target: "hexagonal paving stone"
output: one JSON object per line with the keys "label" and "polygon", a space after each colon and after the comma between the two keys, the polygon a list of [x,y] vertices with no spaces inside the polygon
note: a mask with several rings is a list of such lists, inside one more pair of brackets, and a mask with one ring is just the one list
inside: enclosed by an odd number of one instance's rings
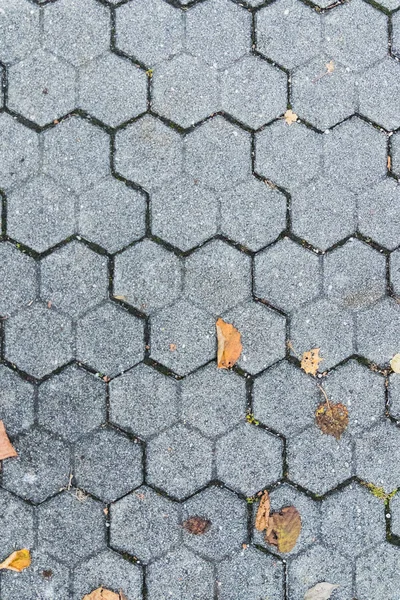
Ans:
{"label": "hexagonal paving stone", "polygon": [[391,525],[391,530],[394,535],[399,536],[400,534],[400,497],[397,493],[390,501]]}
{"label": "hexagonal paving stone", "polygon": [[[263,429],[247,423],[243,423],[217,441],[216,452],[217,477],[231,488],[247,496],[253,495],[258,491],[278,480],[282,475],[282,452],[283,448],[281,439],[269,433]],[[232,461],[232,456],[235,456],[235,461]]]}
{"label": "hexagonal paving stone", "polygon": [[358,0],[354,0],[350,3],[339,7],[339,10],[328,11],[324,17],[324,40],[323,47],[332,59],[350,67],[354,70],[359,70],[370,65],[387,54],[387,17],[370,5]]}
{"label": "hexagonal paving stone", "polygon": [[343,490],[328,497],[322,502],[321,513],[322,538],[326,544],[346,555],[351,559],[364,552],[386,539],[385,513],[384,504],[381,499],[377,498],[366,488],[356,484],[352,484]]}
{"label": "hexagonal paving stone", "polygon": [[127,552],[145,563],[152,559],[163,555],[171,549],[179,542],[181,529],[179,517],[179,505],[162,496],[145,485],[110,506],[111,521],[110,540],[111,546],[123,552]]}
{"label": "hexagonal paving stone", "polygon": [[88,313],[77,322],[77,359],[101,372],[113,376],[136,364],[142,359],[144,350],[143,329],[143,322],[138,318],[112,303],[106,303]]}
{"label": "hexagonal paving stone", "polygon": [[390,280],[394,291],[397,296],[400,296],[400,249],[397,250],[390,255]]}
{"label": "hexagonal paving stone", "polygon": [[54,4],[49,4],[44,11],[44,46],[59,56],[78,66],[106,51],[110,43],[111,25],[109,11],[94,0],[87,0],[84,5],[78,0],[59,0]]}
{"label": "hexagonal paving stone", "polygon": [[386,178],[386,179],[369,188],[362,194],[358,198],[358,220],[360,232],[367,237],[371,238],[376,242],[391,250],[397,247],[399,243],[400,233],[400,220],[399,216],[400,188],[396,180],[392,178]]}
{"label": "hexagonal paving stone", "polygon": [[388,420],[384,420],[367,431],[363,432],[355,441],[356,475],[367,482],[383,488],[388,493],[400,487],[400,466],[397,457],[397,453],[400,437],[400,430],[392,423]]}
{"label": "hexagonal paving stone", "polygon": [[182,54],[173,58],[170,62],[164,62],[155,68],[152,77],[152,110],[186,128],[216,112],[220,109],[219,90],[219,84],[217,72],[214,68],[206,64],[201,60],[186,54]]}
{"label": "hexagonal paving stone", "polygon": [[108,269],[107,258],[96,254],[86,246],[76,241],[72,242],[44,258],[41,264],[41,296],[44,301],[51,301],[54,306],[74,318],[107,298],[108,292]]}
{"label": "hexagonal paving stone", "polygon": [[180,172],[182,164],[182,138],[176,131],[168,127],[151,115],[147,114],[124,129],[117,132],[116,143],[115,168],[122,176],[148,189],[153,188],[176,177]]}
{"label": "hexagonal paving stone", "polygon": [[[39,51],[13,66],[9,68],[8,104],[9,108],[41,126],[45,125],[70,112],[75,108],[75,100],[76,74],[74,68],[68,64],[60,61],[57,57],[43,50]],[[27,84],[29,88],[29,94],[27,94]]]}
{"label": "hexagonal paving stone", "polygon": [[130,243],[145,235],[145,223],[146,201],[144,194],[111,177],[102,180],[98,185],[79,195],[79,213],[78,228],[81,235],[86,239],[104,248],[110,253],[114,253]]}
{"label": "hexagonal paving stone", "polygon": [[355,232],[357,226],[356,221],[356,199],[353,193],[338,182],[332,181],[323,177],[312,181],[306,186],[295,190],[291,198],[292,229],[293,233],[321,250],[325,250],[349,235]]}
{"label": "hexagonal paving stone", "polygon": [[60,373],[54,375],[39,386],[38,395],[38,415],[39,423],[70,442],[74,442],[82,436],[106,421],[106,387],[104,382],[90,373],[74,365],[68,367]]}
{"label": "hexagonal paving stone", "polygon": [[389,377],[389,412],[396,420],[400,421],[400,378],[398,378],[396,372]]}
{"label": "hexagonal paving stone", "polygon": [[386,298],[374,306],[369,308],[357,315],[357,343],[358,353],[372,361],[382,365],[387,363],[398,351],[398,342],[400,334],[400,306],[393,298]]}
{"label": "hexagonal paving stone", "polygon": [[0,5],[1,10],[0,15],[0,60],[6,63],[10,63],[21,59],[39,47],[40,41],[39,7],[34,6],[27,0],[14,0],[11,5],[9,0],[1,0]]}
{"label": "hexagonal paving stone", "polygon": [[149,0],[145,3],[140,0],[135,0],[120,6],[116,12],[116,47],[128,55],[140,61],[149,67],[179,52],[182,47],[184,30],[183,13],[161,0]]}
{"label": "hexagonal paving stone", "polygon": [[290,338],[299,356],[304,352],[317,347],[321,349],[321,355],[324,361],[321,365],[321,370],[329,369],[354,353],[353,341],[354,331],[353,317],[350,313],[338,307],[332,301],[322,298],[294,313],[291,318],[290,329]]}
{"label": "hexagonal paving stone", "polygon": [[335,600],[346,600],[352,597],[352,566],[350,561],[337,551],[328,549],[321,545],[315,545],[298,557],[291,559],[288,565],[288,597],[303,598],[306,592],[320,582],[324,581],[329,582],[333,582],[340,587],[333,592],[336,596]]}
{"label": "hexagonal paving stone", "polygon": [[147,78],[145,72],[127,60],[110,52],[87,64],[79,72],[79,107],[111,127],[115,127],[128,120],[133,118],[146,111],[147,107]]}
{"label": "hexagonal paving stone", "polygon": [[255,171],[278,185],[291,190],[300,185],[304,184],[316,175],[320,169],[322,150],[322,136],[299,123],[289,125],[283,120],[279,120],[256,135],[256,156]]}
{"label": "hexagonal paving stone", "polygon": [[320,399],[317,387],[310,377],[292,364],[284,361],[270,368],[254,380],[253,391],[253,406],[254,416],[267,426],[286,436],[292,436],[314,422],[314,415]]}
{"label": "hexagonal paving stone", "polygon": [[340,124],[324,137],[324,153],[325,169],[327,177],[337,180],[341,185],[344,181],[352,191],[358,192],[382,178],[386,175],[387,150],[386,146],[387,142],[385,134],[377,130],[357,117],[352,118]]}
{"label": "hexagonal paving stone", "polygon": [[139,598],[141,594],[142,584],[142,571],[139,566],[130,562],[115,552],[107,549],[79,565],[74,572],[74,600],[81,600],[84,596],[101,586],[110,589],[115,589],[119,590],[133,598]]}
{"label": "hexagonal paving stone", "polygon": [[3,365],[0,365],[0,379],[1,383],[0,394],[0,414],[9,435],[14,436],[28,428],[34,423],[34,389],[32,385],[20,378],[18,374]]}
{"label": "hexagonal paving stone", "polygon": [[202,436],[197,432],[189,429],[180,423],[173,426],[148,442],[146,458],[147,468],[147,482],[166,491],[169,495],[181,499],[191,494],[209,482],[211,478],[212,464],[212,445],[210,441]]}
{"label": "hexagonal paving stone", "polygon": [[178,598],[179,596],[183,599],[212,598],[214,591],[214,580],[213,567],[210,563],[195,555],[186,548],[180,548],[153,563],[149,566],[146,580],[149,600],[166,600],[170,597]]}
{"label": "hexagonal paving stone", "polygon": [[233,187],[251,174],[250,147],[250,138],[249,134],[226,120],[221,116],[217,116],[202,125],[187,136],[185,141],[186,145],[185,169],[195,180],[214,189],[219,191]]}
{"label": "hexagonal paving stone", "polygon": [[216,234],[217,230],[218,202],[214,193],[200,185],[193,177],[181,176],[154,191],[151,196],[151,223],[152,233],[182,250],[186,251],[199,244]]}
{"label": "hexagonal paving stone", "polygon": [[185,274],[184,293],[190,300],[213,313],[218,314],[238,304],[243,300],[250,297],[251,291],[251,262],[249,257],[220,240],[215,240],[202,247],[188,257],[185,262]]}
{"label": "hexagonal paving stone", "polygon": [[110,407],[110,421],[131,433],[145,439],[171,425],[177,420],[178,408],[178,390],[176,381],[148,366],[143,364],[139,364],[127,373],[113,380],[109,385]]}
{"label": "hexagonal paving stone", "polygon": [[0,187],[5,190],[17,183],[35,175],[39,166],[39,135],[18,122],[8,114],[4,113],[0,115],[0,163],[1,167],[0,174]]}
{"label": "hexagonal paving stone", "polygon": [[[293,111],[310,123],[322,130],[329,128],[356,112],[357,106],[357,99],[355,83],[353,74],[338,62],[330,61],[326,55],[316,58],[311,62],[295,71],[292,76],[292,97]],[[333,71],[327,71],[333,62]]]}
{"label": "hexagonal paving stone", "polygon": [[256,46],[258,51],[268,58],[289,69],[301,64],[307,61],[318,53],[321,40],[321,19],[319,15],[308,7],[293,0],[281,0],[263,8],[256,14]]}
{"label": "hexagonal paving stone", "polygon": [[274,600],[283,600],[284,596],[284,573],[282,563],[274,557],[266,555],[262,553],[250,546],[222,562],[217,568],[217,577],[219,592],[219,596],[221,600],[234,600],[239,597],[242,600],[251,600],[257,596],[261,597],[270,598]]}
{"label": "hexagonal paving stone", "polygon": [[180,260],[173,254],[158,244],[146,239],[115,257],[113,296],[123,296],[125,301],[145,313],[150,313],[171,303],[180,295],[182,284],[182,266]]}
{"label": "hexagonal paving stone", "polygon": [[360,109],[361,114],[389,130],[397,129],[400,125],[400,118],[394,98],[400,94],[400,66],[397,61],[389,57],[383,61],[367,70],[361,78],[359,83]]}
{"label": "hexagonal paving stone", "polygon": [[257,297],[270,302],[275,306],[286,311],[290,311],[307,302],[311,302],[313,298],[319,294],[321,286],[321,268],[318,256],[288,239],[284,238],[257,255],[255,259],[255,293]]}
{"label": "hexagonal paving stone", "polygon": [[[220,560],[232,552],[241,548],[242,544],[247,541],[247,504],[230,491],[216,487],[211,487],[197,494],[184,503],[182,514],[182,522],[191,517],[196,516],[207,519],[211,522],[211,528],[203,535],[194,535],[183,528],[183,542],[197,553],[209,559]],[[225,509],[229,506],[229,512]]]}
{"label": "hexagonal paving stone", "polygon": [[249,127],[256,129],[285,113],[287,105],[287,77],[285,73],[272,66],[267,62],[255,56],[246,56],[222,73],[222,99],[221,103],[222,109]]}
{"label": "hexagonal paving stone", "polygon": [[70,453],[68,448],[64,443],[45,431],[35,428],[20,436],[13,444],[19,456],[3,463],[3,478],[2,485],[7,489],[30,501],[37,503],[42,502],[68,484],[70,472]]}
{"label": "hexagonal paving stone", "polygon": [[215,0],[199,4],[187,13],[186,30],[186,44],[189,52],[201,57],[211,65],[221,68],[226,67],[237,59],[250,52],[251,38],[250,30],[251,26],[251,15],[241,7],[233,4],[226,0]]}
{"label": "hexagonal paving stone", "polygon": [[109,136],[103,131],[82,118],[72,116],[44,133],[44,144],[43,167],[44,172],[53,177],[69,190],[78,192],[91,186],[110,173],[109,156]]}
{"label": "hexagonal paving stone", "polygon": [[396,598],[398,591],[398,585],[392,575],[400,569],[400,553],[398,547],[386,543],[379,546],[357,560],[356,567],[355,588],[355,592],[359,598]]}
{"label": "hexagonal paving stone", "polygon": [[11,244],[3,241],[0,245],[0,279],[2,283],[0,291],[0,314],[3,316],[8,316],[23,306],[28,304],[36,298],[37,290],[37,279],[36,266],[34,260],[27,255],[21,252]]}
{"label": "hexagonal paving stone", "polygon": [[[399,14],[395,13],[392,17],[393,38],[392,41],[392,51],[395,55],[400,56],[400,19]],[[383,0],[384,3],[385,0]]]}
{"label": "hexagonal paving stone", "polygon": [[176,373],[183,375],[191,371],[213,359],[216,351],[214,319],[201,310],[185,301],[179,301],[171,307],[164,309],[151,318],[151,357]]}
{"label": "hexagonal paving stone", "polygon": [[108,503],[112,502],[141,485],[143,479],[142,468],[142,450],[141,446],[115,430],[111,429],[102,429],[82,438],[75,446],[75,478],[77,486]]}
{"label": "hexagonal paving stone", "polygon": [[339,441],[331,436],[322,433],[315,425],[288,441],[287,457],[289,469],[288,476],[290,481],[298,484],[316,494],[320,495],[324,494],[353,475],[352,460],[352,447],[351,438],[345,433]]}
{"label": "hexagonal paving stone", "polygon": [[385,411],[385,389],[384,378],[378,373],[373,372],[365,366],[354,360],[351,360],[345,364],[341,365],[334,370],[330,372],[324,381],[324,387],[329,398],[332,402],[341,403],[347,406],[349,414],[349,423],[347,429],[348,433],[352,435],[358,435],[362,430],[367,428],[383,416]]}
{"label": "hexagonal paving stone", "polygon": [[55,557],[70,567],[81,564],[84,559],[106,547],[105,523],[104,506],[90,497],[80,497],[73,489],[69,492],[65,491],[38,507],[38,544],[39,548]]}
{"label": "hexagonal paving stone", "polygon": [[237,364],[243,369],[251,374],[255,374],[263,370],[285,356],[285,341],[286,321],[283,316],[259,303],[250,301],[223,315],[224,320],[231,323],[240,331],[243,350]]}
{"label": "hexagonal paving stone", "polygon": [[211,437],[219,436],[245,418],[246,412],[246,391],[245,380],[234,373],[216,369],[215,364],[211,364],[186,377],[181,384],[181,408],[183,421],[201,430],[206,436]]}
{"label": "hexagonal paving stone", "polygon": [[70,361],[73,355],[72,350],[72,332],[70,319],[49,309],[41,304],[37,303],[32,306],[23,310],[13,317],[9,318],[5,323],[5,357],[24,371],[35,377],[40,378],[66,363]]}
{"label": "hexagonal paving stone", "polygon": [[[275,512],[280,511],[282,507],[293,506],[300,512],[302,525],[300,534],[294,547],[289,554],[290,555],[298,554],[307,548],[318,543],[320,536],[320,524],[321,520],[320,509],[320,504],[285,482],[284,484],[278,487],[274,488],[270,494],[271,510]],[[253,533],[253,543],[260,545],[276,554],[280,554],[282,558],[287,557],[288,553],[279,553],[276,547],[268,544],[265,540],[265,532],[257,531],[254,526]],[[253,504],[253,518],[255,523],[258,504]]]}
{"label": "hexagonal paving stone", "polygon": [[362,242],[351,238],[345,245],[324,256],[324,284],[325,294],[346,309],[359,310],[373,303],[385,294],[386,288],[386,260],[384,256]]}
{"label": "hexagonal paving stone", "polygon": [[[0,528],[2,540],[2,554],[6,557],[14,551],[23,548],[32,548],[34,544],[34,508],[4,489],[0,489]],[[10,460],[2,463],[4,468]]]}
{"label": "hexagonal paving stone", "polygon": [[284,195],[252,176],[233,189],[221,194],[220,198],[221,208],[221,229],[223,234],[253,251],[257,251],[261,248],[274,241],[286,227],[286,221],[287,203]]}

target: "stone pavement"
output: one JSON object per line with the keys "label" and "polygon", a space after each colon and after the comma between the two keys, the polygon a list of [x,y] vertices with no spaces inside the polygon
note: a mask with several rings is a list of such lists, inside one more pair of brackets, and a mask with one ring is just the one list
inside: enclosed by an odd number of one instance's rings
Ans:
{"label": "stone pavement", "polygon": [[[307,589],[324,580],[341,586],[332,593],[333,600],[400,600],[400,537],[400,415],[400,375],[391,372],[389,361],[400,349],[400,123],[400,0],[303,0],[0,0],[0,60],[2,83],[0,122],[1,239],[0,244],[0,416],[20,457],[3,461],[0,478],[0,560],[22,546],[32,550],[32,566],[22,573],[1,572],[0,600],[78,600],[101,584],[126,594],[128,600],[302,600]],[[269,489],[273,510],[293,504],[301,514],[303,530],[293,551],[283,556],[254,529],[257,493]],[[243,354],[232,372],[216,370],[215,319],[220,316],[242,333]],[[349,426],[339,441],[319,431],[313,415],[324,393],[349,409]],[[299,369],[302,352],[321,347],[321,374],[316,379]],[[211,530],[197,537],[183,529],[182,522],[195,514],[211,520]],[[282,117],[289,108],[298,116],[291,125]]]}

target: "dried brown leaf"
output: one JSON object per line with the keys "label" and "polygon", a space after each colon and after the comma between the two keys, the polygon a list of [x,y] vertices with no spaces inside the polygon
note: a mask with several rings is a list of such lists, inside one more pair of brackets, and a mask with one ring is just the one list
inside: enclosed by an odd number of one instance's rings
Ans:
{"label": "dried brown leaf", "polygon": [[396,354],[390,361],[390,366],[394,373],[400,374],[400,354]]}
{"label": "dried brown leaf", "polygon": [[297,121],[298,117],[299,116],[290,109],[289,109],[285,112],[284,117],[283,117],[287,124],[290,125]]}
{"label": "dried brown leaf", "polygon": [[267,530],[268,526],[270,510],[270,500],[269,495],[267,491],[265,491],[260,501],[256,517],[255,526],[258,531],[263,531]]}
{"label": "dried brown leaf", "polygon": [[18,550],[14,552],[1,563],[0,564],[0,569],[6,569],[18,572],[20,572],[30,566],[31,562],[30,551],[25,548],[24,549]]}
{"label": "dried brown leaf", "polygon": [[319,356],[320,348],[314,348],[309,351],[304,352],[302,356],[301,363],[301,367],[306,373],[311,375],[316,376],[319,366],[319,365],[323,360],[323,358]]}
{"label": "dried brown leaf", "polygon": [[231,368],[238,360],[242,351],[241,334],[232,324],[224,322],[220,317],[216,322],[217,340],[218,344],[217,359],[217,364],[218,368],[225,369]]}
{"label": "dried brown leaf", "polygon": [[125,594],[120,590],[118,594],[101,586],[89,594],[84,596],[83,600],[127,600]]}
{"label": "dried brown leaf", "polygon": [[4,424],[2,420],[0,420],[0,460],[3,460],[7,458],[14,457],[18,456],[17,452],[16,452],[11,443],[6,432]]}
{"label": "dried brown leaf", "polygon": [[302,527],[300,514],[294,506],[283,507],[279,512],[272,513],[269,518],[268,528],[266,532],[265,539],[268,543],[277,547],[280,552],[286,553],[291,551],[295,546]]}
{"label": "dried brown leaf", "polygon": [[333,591],[340,586],[336,584],[331,584],[327,582],[322,582],[317,584],[308,590],[304,596],[304,600],[329,600]]}
{"label": "dried brown leaf", "polygon": [[323,433],[335,437],[338,441],[348,425],[349,420],[349,416],[347,407],[341,403],[331,403],[324,389],[320,386],[318,386],[324,395],[325,401],[318,406],[315,413],[316,424]]}
{"label": "dried brown leaf", "polygon": [[194,535],[201,535],[206,533],[210,530],[211,526],[211,521],[203,518],[199,516],[194,516],[189,518],[183,522],[183,526],[185,530]]}

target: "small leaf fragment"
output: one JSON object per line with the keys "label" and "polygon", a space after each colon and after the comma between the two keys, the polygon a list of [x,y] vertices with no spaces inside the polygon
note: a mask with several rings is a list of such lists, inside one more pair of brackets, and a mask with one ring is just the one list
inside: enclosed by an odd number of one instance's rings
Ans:
{"label": "small leaf fragment", "polygon": [[290,125],[297,121],[298,117],[299,116],[290,109],[289,109],[285,112],[284,117],[283,117],[287,124]]}
{"label": "small leaf fragment", "polygon": [[17,452],[16,452],[11,443],[6,432],[4,424],[2,420],[0,420],[0,460],[3,460],[7,458],[14,457],[18,456]]}
{"label": "small leaf fragment", "polygon": [[258,531],[262,531],[267,530],[268,526],[270,511],[270,500],[269,495],[267,491],[265,491],[261,498],[257,512],[255,526]]}
{"label": "small leaf fragment", "polygon": [[311,375],[316,376],[319,366],[319,365],[323,360],[323,358],[319,356],[320,348],[314,348],[309,351],[304,352],[302,356],[301,363],[301,367],[306,373]]}
{"label": "small leaf fragment", "polygon": [[194,516],[189,518],[183,522],[183,526],[185,530],[194,535],[202,535],[206,533],[210,530],[211,526],[211,521],[203,518],[199,516]]}
{"label": "small leaf fragment", "polygon": [[283,507],[279,512],[272,513],[269,518],[268,527],[265,537],[265,540],[270,544],[277,547],[280,552],[286,553],[291,551],[295,546],[302,527],[300,514],[294,506]]}
{"label": "small leaf fragment", "polygon": [[341,403],[334,404],[328,401],[325,401],[318,406],[315,413],[316,424],[323,433],[327,435],[333,435],[338,441],[348,425],[349,419],[348,410],[346,406]]}
{"label": "small leaf fragment", "polygon": [[313,587],[308,590],[304,596],[304,600],[329,600],[333,591],[341,586],[335,584],[331,584],[327,582],[322,582],[317,584]]}
{"label": "small leaf fragment", "polygon": [[30,551],[25,548],[14,552],[1,563],[0,564],[0,569],[6,569],[18,572],[21,572],[25,569],[30,566],[31,562]]}
{"label": "small leaf fragment", "polygon": [[396,354],[390,361],[390,365],[394,373],[400,374],[400,354]]}
{"label": "small leaf fragment", "polygon": [[227,369],[232,367],[236,363],[240,356],[242,351],[241,334],[232,324],[224,322],[220,317],[216,322],[217,340],[218,344],[217,357],[217,366],[221,369]]}
{"label": "small leaf fragment", "polygon": [[335,64],[333,60],[330,60],[326,65],[327,73],[333,73],[335,69]]}
{"label": "small leaf fragment", "polygon": [[95,590],[88,594],[84,596],[83,600],[127,600],[125,595],[120,589],[120,593],[116,593],[101,586]]}

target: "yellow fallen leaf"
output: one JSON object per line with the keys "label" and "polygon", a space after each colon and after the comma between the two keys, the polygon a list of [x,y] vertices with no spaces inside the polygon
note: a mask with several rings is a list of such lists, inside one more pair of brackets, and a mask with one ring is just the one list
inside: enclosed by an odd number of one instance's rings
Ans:
{"label": "yellow fallen leaf", "polygon": [[223,369],[227,369],[233,366],[239,358],[242,350],[241,335],[239,331],[231,324],[226,322],[219,318],[216,323],[217,339],[218,344],[217,357],[217,367]]}
{"label": "yellow fallen leaf", "polygon": [[294,113],[291,109],[289,109],[285,112],[284,117],[283,117],[287,124],[290,125],[297,121],[298,117],[298,115]]}
{"label": "yellow fallen leaf", "polygon": [[0,564],[0,569],[6,569],[18,572],[20,572],[30,566],[31,562],[30,551],[27,549],[22,549],[14,552]]}
{"label": "yellow fallen leaf", "polygon": [[323,360],[323,358],[319,356],[320,348],[314,348],[309,351],[304,352],[302,356],[301,363],[301,367],[306,373],[311,375],[316,376],[318,369],[319,365]]}
{"label": "yellow fallen leaf", "polygon": [[2,420],[0,420],[0,460],[3,460],[7,458],[14,457],[18,456],[17,452],[16,452],[11,443],[6,432],[4,424]]}
{"label": "yellow fallen leaf", "polygon": [[101,586],[89,594],[84,596],[83,600],[127,600],[125,595],[120,589],[120,593],[116,593]]}
{"label": "yellow fallen leaf", "polygon": [[268,526],[269,517],[270,511],[270,502],[269,495],[266,490],[261,498],[257,512],[255,526],[258,531],[263,531],[267,530]]}
{"label": "yellow fallen leaf", "polygon": [[280,552],[286,553],[291,551],[295,546],[302,527],[300,514],[294,506],[283,507],[279,512],[272,513],[269,518],[268,528],[266,532],[265,539],[268,543],[277,547]]}
{"label": "yellow fallen leaf", "polygon": [[400,354],[396,354],[390,361],[390,365],[394,373],[400,374]]}

